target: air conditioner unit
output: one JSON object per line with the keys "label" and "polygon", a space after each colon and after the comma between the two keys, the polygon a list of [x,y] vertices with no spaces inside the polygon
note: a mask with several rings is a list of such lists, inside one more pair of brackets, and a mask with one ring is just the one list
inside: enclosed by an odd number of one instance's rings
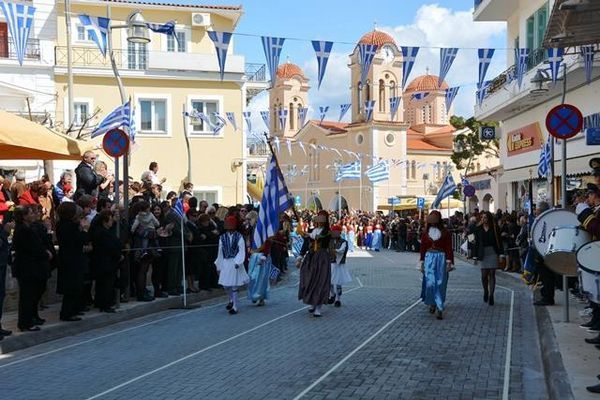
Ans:
{"label": "air conditioner unit", "polygon": [[192,26],[198,26],[207,27],[211,25],[211,21],[210,14],[208,13],[192,13]]}

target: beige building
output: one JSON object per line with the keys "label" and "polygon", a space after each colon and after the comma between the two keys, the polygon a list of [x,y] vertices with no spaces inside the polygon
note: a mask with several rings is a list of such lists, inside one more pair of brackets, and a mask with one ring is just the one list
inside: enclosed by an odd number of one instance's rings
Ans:
{"label": "beige building", "polygon": [[[301,69],[296,65],[289,63],[279,66],[277,85],[270,91],[271,131],[282,142],[289,140],[293,143],[291,156],[283,143],[279,154],[280,162],[290,190],[300,201],[300,205],[335,210],[341,204],[342,208],[373,210],[388,203],[388,198],[400,196],[413,196],[436,193],[446,170],[450,170],[454,128],[448,125],[448,112],[445,105],[445,91],[447,84],[438,85],[438,77],[429,74],[415,78],[403,91],[401,85],[403,73],[401,52],[390,35],[378,30],[364,34],[359,43],[377,43],[379,47],[364,86],[360,84],[360,66],[358,60],[358,47],[350,56],[351,82],[350,86],[351,110],[351,121],[347,123],[311,120],[302,127],[297,126],[299,108],[308,106],[309,83]],[[368,167],[382,158],[397,161],[395,166],[390,163],[390,180],[372,184],[364,174]],[[362,178],[335,183],[336,166],[357,161],[357,155],[361,158]],[[389,97],[402,97],[401,105],[395,116],[391,117]],[[285,129],[281,129],[276,116],[281,107],[289,111]],[[376,100],[371,121],[366,121],[364,103],[369,100]],[[415,93],[428,94],[420,100],[413,98]]]}

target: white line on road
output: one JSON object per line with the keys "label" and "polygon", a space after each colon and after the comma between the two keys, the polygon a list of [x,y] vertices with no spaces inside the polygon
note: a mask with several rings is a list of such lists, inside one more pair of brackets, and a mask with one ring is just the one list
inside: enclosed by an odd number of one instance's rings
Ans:
{"label": "white line on road", "polygon": [[512,347],[513,320],[514,314],[514,290],[498,285],[498,287],[510,292],[511,293],[510,306],[510,310],[508,323],[507,344],[505,360],[504,379],[503,391],[502,400],[509,400],[510,378],[511,361]]}
{"label": "white line on road", "polygon": [[388,322],[372,335],[336,364],[329,370],[313,383],[294,398],[293,400],[297,400],[301,398],[325,379],[355,354],[368,344],[385,330],[392,324],[401,317],[417,305],[421,303],[421,299],[419,299],[411,305],[405,309],[403,311]]}

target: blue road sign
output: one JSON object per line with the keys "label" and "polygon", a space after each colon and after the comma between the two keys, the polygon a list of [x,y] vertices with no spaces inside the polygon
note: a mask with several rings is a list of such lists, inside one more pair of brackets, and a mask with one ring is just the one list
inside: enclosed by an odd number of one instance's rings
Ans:
{"label": "blue road sign", "polygon": [[577,135],[582,130],[584,119],[580,110],[576,107],[569,104],[562,104],[555,107],[547,114],[546,121],[546,126],[550,134],[557,139],[568,139]]}
{"label": "blue road sign", "polygon": [[424,209],[425,203],[425,198],[419,198],[421,197],[417,198],[417,208],[421,210]]}
{"label": "blue road sign", "polygon": [[129,139],[127,135],[123,130],[119,129],[112,129],[105,134],[103,140],[103,148],[107,154],[113,157],[119,157],[123,155],[128,151],[129,145]]}

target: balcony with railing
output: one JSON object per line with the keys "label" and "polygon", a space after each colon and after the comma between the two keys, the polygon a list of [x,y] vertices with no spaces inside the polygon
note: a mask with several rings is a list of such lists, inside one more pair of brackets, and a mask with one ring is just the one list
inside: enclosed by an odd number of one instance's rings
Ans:
{"label": "balcony with railing", "polygon": [[473,19],[476,21],[507,21],[513,12],[518,9],[519,4],[519,0],[474,0],[474,6]]}
{"label": "balcony with railing", "polygon": [[[24,55],[24,61],[39,61],[41,58],[40,43],[39,39],[32,39],[30,38],[27,42]],[[16,49],[15,44],[12,38],[8,38],[8,42],[0,43],[0,60],[2,59],[17,60],[17,53]]]}

